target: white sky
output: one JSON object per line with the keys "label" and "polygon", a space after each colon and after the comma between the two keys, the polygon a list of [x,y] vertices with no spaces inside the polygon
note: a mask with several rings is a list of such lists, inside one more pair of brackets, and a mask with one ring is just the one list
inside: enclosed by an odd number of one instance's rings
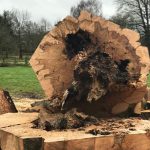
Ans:
{"label": "white sky", "polygon": [[[31,15],[32,19],[36,21],[40,20],[42,18],[46,18],[49,22],[53,23],[52,24],[68,15],[69,15],[71,6],[75,5],[81,0],[0,0],[0,13],[2,13],[4,9],[5,10],[9,10],[13,9],[24,10],[28,11]],[[103,4],[103,14],[106,18],[114,14],[115,14],[115,9],[114,0],[102,0]]]}

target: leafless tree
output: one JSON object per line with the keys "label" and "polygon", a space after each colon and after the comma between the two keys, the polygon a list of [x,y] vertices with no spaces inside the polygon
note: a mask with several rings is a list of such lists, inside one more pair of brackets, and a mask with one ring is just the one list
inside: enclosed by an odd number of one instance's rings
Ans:
{"label": "leafless tree", "polygon": [[44,18],[42,18],[39,23],[45,33],[51,29],[52,27],[51,23],[49,22]]}
{"label": "leafless tree", "polygon": [[136,23],[136,21],[135,21],[133,16],[129,13],[124,13],[126,14],[122,13],[116,13],[116,14],[110,17],[109,20],[115,23],[120,25],[121,28],[127,28],[135,30],[137,30]]}
{"label": "leafless tree", "polygon": [[19,59],[22,59],[23,57],[23,50],[25,46],[25,41],[22,39],[24,39],[25,31],[25,27],[28,23],[30,20],[30,15],[27,11],[23,11],[13,10],[11,12],[12,16],[13,28],[14,33],[15,33],[18,45],[19,51]]}
{"label": "leafless tree", "polygon": [[50,29],[51,25],[47,20],[43,18],[40,22],[36,22],[31,20],[30,15],[31,14],[26,11],[21,11],[14,9],[10,11],[5,11],[1,14],[0,15],[0,58],[5,58],[9,56],[13,55],[14,56],[18,56],[19,59],[22,59],[28,55],[31,55],[34,51],[43,37]]}
{"label": "leafless tree", "polygon": [[70,12],[71,15],[75,17],[78,17],[81,11],[84,10],[85,10],[93,14],[98,16],[102,16],[102,4],[101,0],[81,0],[76,6],[72,6]]}
{"label": "leafless tree", "polygon": [[119,7],[118,6],[118,10],[122,13],[130,13],[134,18],[136,24],[135,24],[137,28],[137,30],[141,33],[142,39],[144,45],[148,46],[148,47],[150,51],[150,0],[116,0],[117,3]]}

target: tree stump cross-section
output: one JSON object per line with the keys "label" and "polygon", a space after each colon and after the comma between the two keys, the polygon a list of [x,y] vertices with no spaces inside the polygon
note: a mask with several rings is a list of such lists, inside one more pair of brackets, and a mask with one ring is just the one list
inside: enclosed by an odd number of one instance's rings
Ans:
{"label": "tree stump cross-section", "polygon": [[142,46],[139,42],[140,37],[137,32],[127,29],[121,29],[119,25],[115,24],[100,17],[94,16],[83,10],[78,18],[74,18],[70,16],[66,17],[53,28],[43,39],[37,48],[30,61],[30,63],[37,76],[46,95],[50,98],[58,97],[62,103],[65,101],[64,108],[69,108],[73,103],[82,109],[93,114],[101,111],[111,114],[117,114],[125,111],[133,104],[140,102],[146,93],[146,84],[147,76],[149,72],[150,62],[149,56],[147,48]]}

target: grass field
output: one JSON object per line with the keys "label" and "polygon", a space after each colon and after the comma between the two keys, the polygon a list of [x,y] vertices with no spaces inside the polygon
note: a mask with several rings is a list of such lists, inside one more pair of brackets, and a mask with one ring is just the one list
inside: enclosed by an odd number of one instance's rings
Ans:
{"label": "grass field", "polygon": [[0,88],[5,89],[3,90],[8,90],[12,96],[16,96],[27,97],[34,98],[43,97],[44,95],[41,87],[31,67],[23,66],[16,66],[14,67],[0,67]]}

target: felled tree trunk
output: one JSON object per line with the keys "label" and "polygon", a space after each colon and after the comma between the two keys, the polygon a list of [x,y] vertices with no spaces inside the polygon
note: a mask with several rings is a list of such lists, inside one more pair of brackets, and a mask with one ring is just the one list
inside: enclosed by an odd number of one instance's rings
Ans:
{"label": "felled tree trunk", "polygon": [[83,111],[93,115],[101,116],[103,114],[118,114],[125,111],[133,104],[140,102],[144,96],[146,91],[146,85],[147,75],[149,72],[149,66],[150,62],[147,48],[142,46],[139,42],[140,35],[134,31],[127,29],[121,29],[120,26],[115,24],[100,17],[92,16],[89,12],[82,11],[78,19],[69,16],[55,26],[43,39],[36,50],[31,59],[30,62],[47,96],[52,99],[59,98],[62,103],[62,109],[68,109],[71,107],[77,107],[81,111]]}
{"label": "felled tree trunk", "polygon": [[6,91],[0,90],[0,114],[2,114],[12,112],[17,112],[17,110],[8,92]]}

